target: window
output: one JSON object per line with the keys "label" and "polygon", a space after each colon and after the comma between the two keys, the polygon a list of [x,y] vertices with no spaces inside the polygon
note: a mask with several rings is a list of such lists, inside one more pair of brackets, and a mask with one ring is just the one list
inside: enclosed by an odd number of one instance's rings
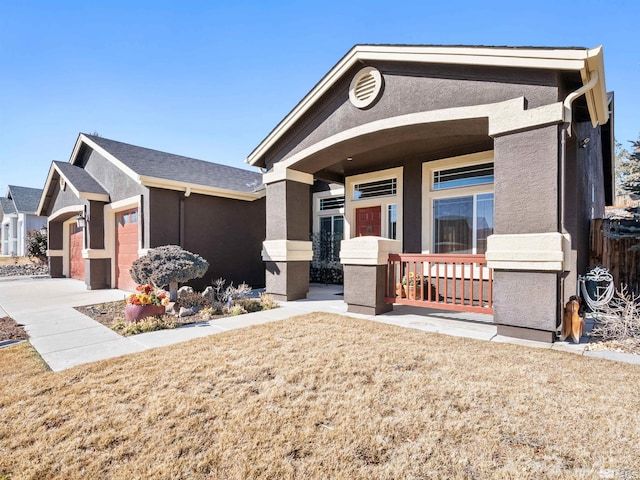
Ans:
{"label": "window", "polygon": [[486,254],[488,236],[494,232],[494,176],[493,151],[487,151],[423,164],[423,229],[422,248],[424,253],[447,254]]}
{"label": "window", "polygon": [[433,171],[433,190],[440,190],[450,188],[456,188],[475,185],[490,184],[494,182],[494,172],[493,163],[486,163],[477,165]]}
{"label": "window", "polygon": [[343,238],[344,224],[344,219],[342,215],[335,215],[333,216],[326,216],[320,217],[319,234],[319,239],[318,237],[320,257],[319,260],[328,261],[339,261],[340,243]]}
{"label": "window", "polygon": [[396,195],[397,187],[397,181],[395,177],[387,179],[357,184],[354,185],[353,199],[355,200],[385,196]]}
{"label": "window", "polygon": [[388,204],[387,225],[387,238],[396,240],[397,236],[397,208],[396,204]]}
{"label": "window", "polygon": [[434,234],[433,247],[433,252],[437,254],[457,253],[464,254],[485,254],[487,238],[493,231],[493,193],[482,194],[438,199],[433,200],[433,230]]}
{"label": "window", "polygon": [[322,211],[344,208],[345,200],[345,196],[337,196],[333,197],[320,198],[319,210]]}

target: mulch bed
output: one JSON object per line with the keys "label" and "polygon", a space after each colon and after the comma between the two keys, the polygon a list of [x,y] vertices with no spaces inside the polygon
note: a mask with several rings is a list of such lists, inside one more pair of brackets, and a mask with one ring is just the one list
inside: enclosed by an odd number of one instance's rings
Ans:
{"label": "mulch bed", "polygon": [[0,341],[15,340],[20,340],[27,339],[28,337],[23,327],[15,322],[12,318],[8,317],[0,318]]}
{"label": "mulch bed", "polygon": [[[78,311],[88,316],[94,320],[110,328],[117,323],[124,320],[124,310],[127,302],[123,301],[109,302],[86,306],[73,307]],[[224,317],[224,315],[214,316],[196,313],[195,315],[180,318],[176,317],[172,317],[178,326],[187,325]]]}

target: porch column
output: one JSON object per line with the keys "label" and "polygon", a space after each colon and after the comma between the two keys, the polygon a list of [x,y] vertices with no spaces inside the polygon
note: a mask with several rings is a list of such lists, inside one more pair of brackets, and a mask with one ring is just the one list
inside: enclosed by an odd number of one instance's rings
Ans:
{"label": "porch column", "polygon": [[271,172],[264,175],[263,180],[266,186],[266,239],[263,243],[262,257],[265,262],[266,271],[265,276],[266,292],[274,296],[277,300],[288,301],[306,298],[309,288],[309,270],[312,257],[312,243],[309,239],[310,233],[310,187],[314,180],[312,175],[297,171],[287,170],[283,172]]}
{"label": "porch column", "polygon": [[51,278],[59,278],[63,277],[63,235],[64,231],[62,222],[57,221],[55,222],[49,222],[47,230],[48,239],[48,249],[47,253],[49,261],[49,270]]}
{"label": "porch column", "polygon": [[85,259],[86,284],[89,290],[109,288],[111,283],[111,258],[107,256],[105,248],[104,209],[105,202],[95,201],[89,201],[87,208],[86,235],[86,248],[82,255]]}
{"label": "porch column", "polygon": [[348,312],[370,315],[376,315],[393,310],[393,305],[385,303],[385,292],[388,257],[390,253],[400,253],[402,249],[400,241],[387,239],[382,237],[366,236],[341,241],[340,260],[344,267],[344,301],[348,304]]}
{"label": "porch column", "polygon": [[566,264],[567,238],[558,231],[558,163],[559,155],[558,124],[535,129],[499,136],[494,139],[495,195],[495,212],[494,235],[489,237],[486,255],[488,266],[494,269],[494,321],[497,325],[497,334],[553,343],[559,319],[559,283]]}

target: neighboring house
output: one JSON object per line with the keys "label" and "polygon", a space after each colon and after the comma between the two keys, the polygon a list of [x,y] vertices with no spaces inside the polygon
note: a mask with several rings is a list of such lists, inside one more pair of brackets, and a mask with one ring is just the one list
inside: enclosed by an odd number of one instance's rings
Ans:
{"label": "neighboring house", "polygon": [[211,264],[206,276],[189,284],[202,288],[220,276],[237,284],[244,281],[255,287],[264,286],[264,268],[260,256],[260,247],[265,235],[264,212],[264,190],[258,173],[131,145],[91,135],[79,134],[69,162],[52,162],[37,211],[48,217],[50,270],[53,277],[70,277],[84,280],[89,288],[119,288],[130,290],[135,286],[128,272],[131,263],[150,248],[171,244],[178,245],[205,258]]}
{"label": "neighboring house", "polygon": [[[344,267],[344,296],[350,311],[372,314],[389,310],[394,302],[429,307],[492,313],[500,334],[552,342],[561,320],[563,306],[576,291],[577,274],[585,274],[589,260],[589,220],[603,215],[604,204],[610,204],[613,196],[613,136],[612,127],[613,95],[606,92],[602,48],[539,48],[357,45],[335,65],[248,157],[247,162],[266,171],[262,178],[266,188],[266,239],[263,244],[267,291],[282,299],[304,298],[307,292],[312,249],[308,233],[323,228],[342,228],[344,233],[340,256]],[[320,200],[344,195],[344,205],[328,203],[337,209],[323,216]],[[343,185],[343,194],[320,193],[319,181]]]}
{"label": "neighboring house", "polygon": [[37,216],[36,212],[42,191],[41,189],[9,185],[6,197],[0,197],[0,208],[1,228],[0,232],[1,242],[1,256],[25,256],[27,252],[27,236],[30,231],[39,230],[47,225],[46,217]]}

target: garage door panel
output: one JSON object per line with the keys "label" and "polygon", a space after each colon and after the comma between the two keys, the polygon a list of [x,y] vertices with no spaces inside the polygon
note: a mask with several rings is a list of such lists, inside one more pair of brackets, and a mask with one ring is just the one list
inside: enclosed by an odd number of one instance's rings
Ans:
{"label": "garage door panel", "polygon": [[70,267],[69,269],[71,278],[81,280],[85,280],[85,260],[82,256],[82,251],[84,244],[84,229],[72,224],[70,227],[70,239],[69,243],[70,247]]}
{"label": "garage door panel", "polygon": [[136,283],[131,278],[129,271],[130,266],[138,257],[138,221],[137,208],[117,213],[116,215],[116,287],[125,290],[135,290]]}

